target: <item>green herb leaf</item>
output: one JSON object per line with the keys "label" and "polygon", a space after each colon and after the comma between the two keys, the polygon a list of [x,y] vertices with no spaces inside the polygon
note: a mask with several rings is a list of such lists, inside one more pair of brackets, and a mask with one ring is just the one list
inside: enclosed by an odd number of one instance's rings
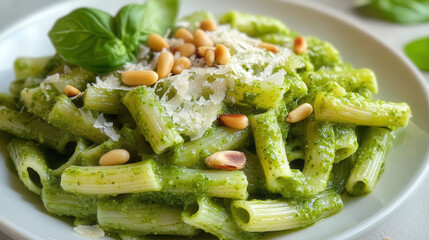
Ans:
{"label": "green herb leaf", "polygon": [[121,39],[124,44],[130,52],[134,52],[138,47],[140,43],[140,38],[143,20],[143,15],[146,5],[136,4],[129,4],[120,9],[120,10],[115,17],[115,24],[116,28],[115,31],[118,38]]}
{"label": "green herb leaf", "polygon": [[416,64],[418,68],[425,71],[429,71],[429,37],[425,37],[425,38],[418,39],[408,43],[404,48],[404,50],[407,56]]}
{"label": "green herb leaf", "polygon": [[180,2],[179,0],[150,0],[145,3],[146,6],[144,10],[141,29],[141,33],[140,40],[145,43],[150,33],[157,33],[162,36],[166,33],[168,29],[174,27],[174,23],[178,14]]}
{"label": "green herb leaf", "polygon": [[127,62],[134,60],[134,56],[128,52],[126,47],[121,40],[116,37],[113,31],[113,18],[107,13],[96,9],[82,8],[74,11],[57,21],[49,33],[49,36],[57,52],[68,62],[75,64],[95,73],[102,73],[113,70],[124,65]]}
{"label": "green herb leaf", "polygon": [[83,8],[75,10],[57,21],[49,33],[51,41],[60,56],[70,63],[75,64],[85,69],[98,74],[108,72],[121,67],[128,62],[135,62],[137,50],[140,44],[145,42],[149,34],[154,33],[164,35],[169,28],[173,27],[178,12],[179,0],[150,0],[144,4],[131,4],[123,7],[114,18],[106,12],[95,9],[87,8]]}
{"label": "green herb leaf", "polygon": [[148,36],[152,33],[157,33],[161,35],[164,35],[168,29],[173,27],[178,13],[179,1],[177,0],[150,0],[143,4],[130,4],[123,7],[117,14],[115,18],[117,36],[121,39],[130,51],[133,51],[137,49],[139,44],[145,42]]}
{"label": "green herb leaf", "polygon": [[380,15],[388,20],[395,22],[406,24],[418,23],[425,22],[429,21],[429,0],[373,0],[372,5],[377,11]]}

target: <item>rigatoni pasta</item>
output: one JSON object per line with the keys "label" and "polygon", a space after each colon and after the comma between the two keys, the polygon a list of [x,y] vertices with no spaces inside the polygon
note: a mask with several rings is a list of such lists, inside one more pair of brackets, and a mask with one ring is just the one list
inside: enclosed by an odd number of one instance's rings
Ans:
{"label": "rigatoni pasta", "polygon": [[[371,97],[379,91],[375,72],[367,68],[356,69],[344,61],[333,45],[315,37],[300,35],[286,27],[280,20],[264,16],[231,11],[216,19],[210,12],[200,11],[175,22],[178,6],[178,0],[150,0],[146,3],[125,5],[114,17],[103,11],[85,8],[77,9],[57,21],[49,35],[58,55],[48,58],[19,58],[15,64],[16,79],[10,86],[10,94],[0,95],[0,129],[16,136],[8,145],[8,151],[20,179],[29,190],[39,194],[47,211],[53,214],[75,217],[76,229],[98,229],[123,240],[155,235],[177,235],[197,238],[202,231],[221,239],[260,239],[265,232],[302,228],[335,214],[343,209],[342,194],[361,195],[371,193],[384,170],[395,129],[407,126],[412,112],[407,104],[375,100]],[[89,24],[100,29],[85,29],[85,38],[74,28]],[[86,24],[67,25],[82,21]],[[144,27],[149,20],[151,28]]]}

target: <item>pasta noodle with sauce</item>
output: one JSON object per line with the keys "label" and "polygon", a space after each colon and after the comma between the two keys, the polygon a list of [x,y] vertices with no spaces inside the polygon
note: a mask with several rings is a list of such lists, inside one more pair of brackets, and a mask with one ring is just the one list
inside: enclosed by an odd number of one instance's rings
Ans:
{"label": "pasta noodle with sauce", "polygon": [[[222,239],[260,239],[263,233],[306,227],[341,211],[343,205],[341,194],[361,195],[371,193],[384,170],[387,153],[393,141],[392,131],[408,124],[411,113],[408,105],[372,99],[378,91],[376,75],[369,68],[356,69],[342,60],[338,51],[329,43],[312,36],[304,37],[286,27],[280,20],[264,16],[231,11],[217,19],[207,11],[197,12],[176,21],[178,0],[150,0],[146,3],[125,5],[114,17],[100,10],[83,8],[75,10],[57,21],[49,35],[58,55],[48,58],[18,58],[15,65],[16,79],[10,86],[11,93],[0,95],[0,129],[16,136],[6,147],[20,179],[29,190],[41,196],[43,204],[50,213],[75,217],[76,232],[100,236],[105,232],[123,239],[152,235],[198,236],[203,231]],[[86,27],[85,35],[95,29],[96,35],[84,36],[73,28]],[[166,21],[148,27],[149,16]],[[67,25],[75,21],[86,21],[80,25]]]}

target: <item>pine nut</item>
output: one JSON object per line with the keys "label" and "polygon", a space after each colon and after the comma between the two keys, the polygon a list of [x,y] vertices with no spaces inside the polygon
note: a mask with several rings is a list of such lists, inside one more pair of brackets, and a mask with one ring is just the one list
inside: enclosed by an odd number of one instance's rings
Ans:
{"label": "pine nut", "polygon": [[262,42],[261,41],[258,45],[259,48],[262,48],[268,51],[270,51],[274,53],[278,53],[279,51],[279,50],[278,46],[277,46],[273,44]]}
{"label": "pine nut", "polygon": [[186,43],[181,45],[173,49],[173,53],[178,52],[179,52],[181,56],[188,57],[192,56],[196,52],[196,48],[194,44],[190,43]]}
{"label": "pine nut", "polygon": [[157,52],[161,52],[163,48],[167,48],[165,49],[169,50],[169,46],[165,39],[159,35],[155,33],[153,33],[149,35],[147,40],[147,44],[150,48],[153,51]]}
{"label": "pine nut", "polygon": [[206,47],[202,46],[204,47],[198,47],[197,50],[197,55],[201,57],[204,57],[205,55],[205,51],[209,49],[213,50],[214,52],[215,48],[216,47]]}
{"label": "pine nut", "polygon": [[209,49],[208,48],[205,52],[204,57],[206,65],[206,66],[211,67],[214,65],[215,59],[215,50]]}
{"label": "pine nut", "polygon": [[216,22],[212,20],[205,20],[200,23],[200,28],[205,31],[215,31],[217,28]]}
{"label": "pine nut", "polygon": [[223,65],[227,64],[231,60],[231,56],[229,51],[227,47],[225,45],[221,44],[217,44],[216,46],[215,55],[216,60],[218,64]]}
{"label": "pine nut", "polygon": [[213,42],[209,36],[202,30],[200,29],[196,29],[198,30],[195,30],[193,35],[194,39],[194,43],[196,47],[199,47],[206,46],[210,47],[214,46]]}
{"label": "pine nut", "polygon": [[179,39],[183,39],[185,43],[193,43],[194,39],[193,35],[188,30],[184,28],[181,28],[177,30],[175,34],[175,38]]}
{"label": "pine nut", "polygon": [[218,117],[218,121],[223,125],[228,127],[241,130],[247,127],[248,125],[248,119],[246,115],[240,114],[223,114]]}
{"label": "pine nut", "polygon": [[221,151],[213,154],[205,159],[205,162],[207,166],[224,170],[238,170],[243,169],[246,163],[246,157],[243,152],[235,151]]}
{"label": "pine nut", "polygon": [[122,73],[122,82],[123,82],[128,85],[133,86],[147,85],[148,86],[153,85],[158,79],[158,75],[155,71],[149,70],[146,70],[142,71],[127,71]]}
{"label": "pine nut", "polygon": [[191,63],[189,59],[186,57],[179,57],[175,62],[172,70],[173,74],[179,74],[185,69],[189,69],[191,67]]}
{"label": "pine nut", "polygon": [[82,94],[81,91],[73,86],[69,85],[66,85],[64,91],[66,96],[70,98],[73,97],[78,96]]}
{"label": "pine nut", "polygon": [[157,73],[160,79],[168,76],[172,70],[174,63],[174,58],[171,52],[166,51],[161,53],[158,59]]}
{"label": "pine nut", "polygon": [[313,109],[312,105],[308,103],[304,103],[293,110],[286,116],[286,121],[289,123],[295,123],[301,121],[310,116],[313,111]]}
{"label": "pine nut", "polygon": [[296,38],[295,37],[294,45],[293,49],[296,54],[302,54],[306,51],[308,46],[307,42],[305,38],[301,36],[300,36]]}
{"label": "pine nut", "polygon": [[125,163],[130,159],[130,155],[128,151],[123,149],[116,149],[108,152],[101,156],[100,160],[99,161],[99,165],[102,166],[120,165]]}

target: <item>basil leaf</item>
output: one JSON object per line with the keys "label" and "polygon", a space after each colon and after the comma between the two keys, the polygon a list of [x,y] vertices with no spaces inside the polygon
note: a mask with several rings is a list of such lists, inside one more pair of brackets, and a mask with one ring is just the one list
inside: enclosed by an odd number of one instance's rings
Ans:
{"label": "basil leaf", "polygon": [[148,0],[144,5],[136,4],[130,4],[123,7],[118,13],[115,18],[117,35],[124,43],[130,51],[136,50],[139,44],[145,42],[148,36],[152,33],[157,33],[161,35],[164,35],[168,29],[173,27],[178,12],[179,2],[178,0]]}
{"label": "basil leaf", "polygon": [[418,23],[425,22],[429,21],[429,0],[373,0],[372,5],[379,14],[386,19],[395,22],[406,24]]}
{"label": "basil leaf", "polygon": [[66,16],[58,20],[49,33],[50,39],[59,55],[67,61],[95,73],[103,73],[111,71],[121,67],[126,63],[135,61],[139,44],[145,42],[149,34],[154,33],[164,35],[169,28],[173,27],[178,12],[179,0],[150,0],[144,4],[132,4],[124,6],[114,18],[107,13],[96,9],[86,8],[77,9]]}
{"label": "basil leaf", "polygon": [[418,68],[425,71],[429,71],[429,37],[425,37],[425,38],[418,39],[410,42],[405,45],[404,50],[407,56],[416,64]]}
{"label": "basil leaf", "polygon": [[115,24],[116,28],[115,31],[118,38],[121,39],[124,44],[130,52],[134,52],[138,47],[140,43],[141,32],[143,20],[143,15],[146,5],[136,4],[129,4],[120,9],[120,10],[115,17]]}
{"label": "basil leaf", "polygon": [[161,36],[165,34],[167,30],[174,27],[174,23],[178,14],[180,2],[179,0],[150,0],[145,3],[145,7],[143,15],[141,30],[141,35],[140,40],[145,43],[150,33],[157,33],[161,35]]}
{"label": "basil leaf", "polygon": [[135,60],[135,56],[127,51],[126,47],[122,41],[115,36],[114,31],[114,19],[108,13],[96,9],[86,8],[81,8],[74,11],[58,20],[49,33],[49,37],[59,55],[68,62],[75,64],[85,69],[95,73],[104,73],[113,70],[122,66],[127,62]]}

